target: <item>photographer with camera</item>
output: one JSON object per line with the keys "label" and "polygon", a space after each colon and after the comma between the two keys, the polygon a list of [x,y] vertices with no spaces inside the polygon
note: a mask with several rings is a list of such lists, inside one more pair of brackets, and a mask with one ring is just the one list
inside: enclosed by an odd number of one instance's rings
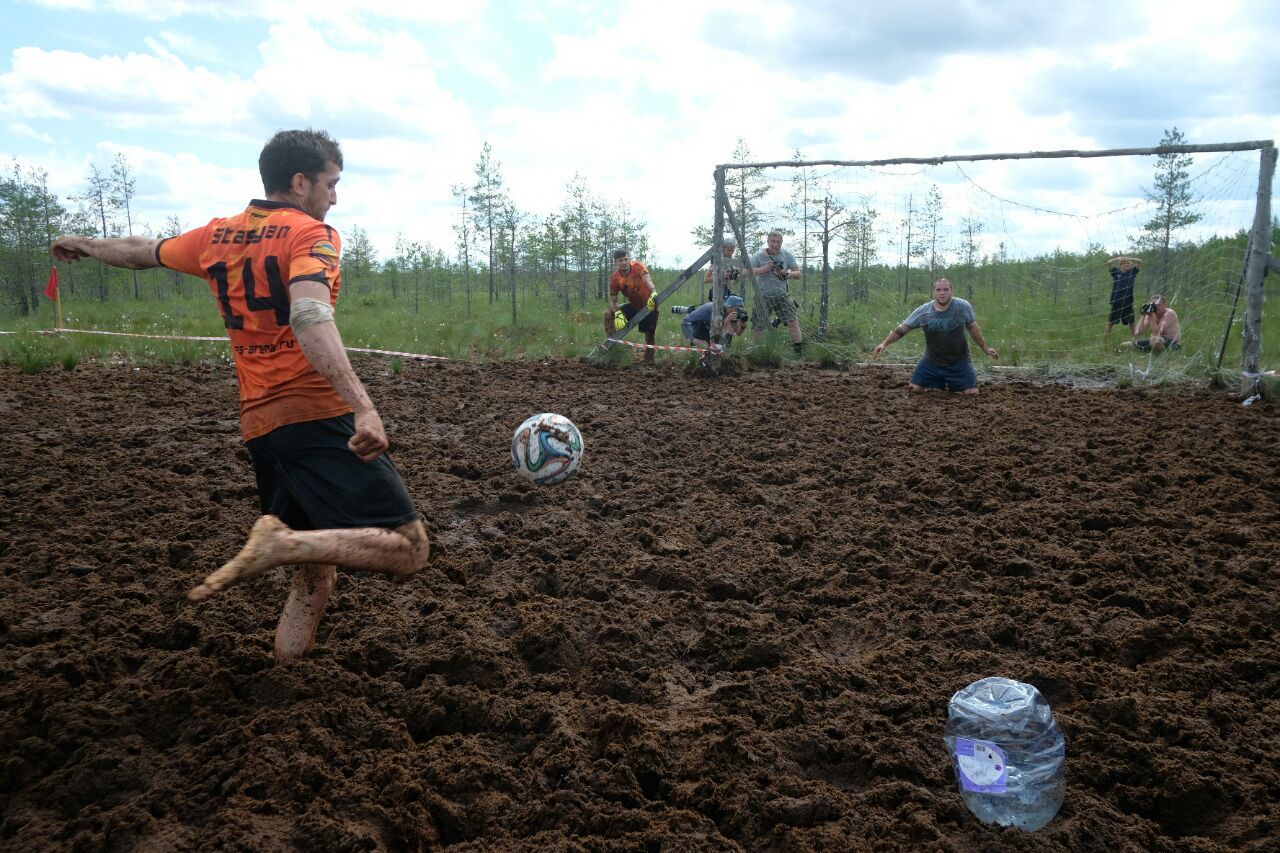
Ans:
{"label": "photographer with camera", "polygon": [[767,247],[751,257],[750,261],[757,283],[759,296],[764,307],[766,317],[771,313],[776,315],[779,323],[786,323],[793,347],[797,355],[803,355],[803,339],[794,304],[789,293],[789,280],[802,278],[800,268],[793,254],[788,250],[782,248],[783,237],[780,231],[774,230],[767,235]]}
{"label": "photographer with camera", "polygon": [[[1179,317],[1167,304],[1163,295],[1155,294],[1141,308],[1141,318],[1137,324],[1133,346],[1144,351],[1162,352],[1167,350],[1175,351],[1181,348],[1181,332]],[[1140,340],[1136,337],[1144,332],[1150,333],[1147,339]]]}
{"label": "photographer with camera", "polygon": [[[723,257],[721,261],[721,274],[724,298],[734,295],[736,287],[745,267],[744,261],[733,257],[737,246],[736,238],[731,237],[724,237],[722,242],[723,250]],[[713,283],[714,263],[708,269],[704,276],[704,283]],[[708,292],[708,301],[714,300],[714,286]]]}
{"label": "photographer with camera", "polygon": [[[682,332],[691,346],[709,348],[712,343],[721,343],[712,339],[711,330],[714,302],[710,301],[696,308],[685,306],[674,306],[671,312],[685,315],[682,325]],[[725,298],[722,310],[723,316],[723,346],[727,347],[731,344],[733,335],[742,333],[749,318],[742,297],[735,295],[730,295]]]}

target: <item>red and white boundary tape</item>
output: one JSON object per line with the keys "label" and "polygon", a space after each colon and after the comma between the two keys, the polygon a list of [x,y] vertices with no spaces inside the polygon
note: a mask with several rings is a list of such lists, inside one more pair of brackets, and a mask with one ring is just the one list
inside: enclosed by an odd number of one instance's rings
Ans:
{"label": "red and white boundary tape", "polygon": [[217,342],[224,342],[229,340],[224,336],[187,336],[157,335],[138,333],[130,333],[96,330],[86,330],[67,328],[54,328],[47,330],[38,330],[42,334],[53,334],[70,333],[139,338],[167,340],[179,340]]}
{"label": "red and white boundary tape", "polygon": [[698,352],[699,353],[707,352],[706,348],[679,346],[649,345],[618,339],[608,339],[611,343],[620,344],[634,348],[670,351]]}
{"label": "red and white boundary tape", "polygon": [[[87,334],[165,340],[197,341],[206,342],[229,342],[228,338],[224,336],[189,336],[157,335],[138,333],[130,333],[96,330],[86,330],[66,328],[55,328],[48,330],[40,330],[40,334],[53,334],[66,333]],[[355,347],[345,347],[346,351],[383,355],[403,357],[419,360],[437,360],[441,361],[450,360],[446,357],[440,356],[378,349]]]}
{"label": "red and white boundary tape", "polygon": [[447,357],[424,354],[368,348],[350,347],[346,347],[347,351],[410,358],[417,360],[427,360],[442,361],[451,360]]}

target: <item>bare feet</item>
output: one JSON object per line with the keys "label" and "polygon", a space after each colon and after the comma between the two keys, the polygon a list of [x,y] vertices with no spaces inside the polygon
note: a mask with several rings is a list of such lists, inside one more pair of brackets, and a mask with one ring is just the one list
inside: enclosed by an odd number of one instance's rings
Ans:
{"label": "bare feet", "polygon": [[287,553],[290,530],[280,519],[272,515],[263,515],[256,521],[242,550],[233,558],[216,571],[206,577],[202,583],[188,592],[188,598],[193,601],[203,601],[231,585],[255,577],[270,569],[291,561]]}

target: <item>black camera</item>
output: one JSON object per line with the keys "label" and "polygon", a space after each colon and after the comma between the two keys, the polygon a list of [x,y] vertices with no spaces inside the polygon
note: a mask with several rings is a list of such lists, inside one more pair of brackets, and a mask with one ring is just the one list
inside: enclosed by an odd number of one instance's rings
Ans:
{"label": "black camera", "polygon": [[1157,309],[1157,303],[1153,302],[1142,304],[1140,309],[1140,313],[1145,315],[1155,313]]}
{"label": "black camera", "polygon": [[749,321],[749,315],[746,309],[740,306],[737,310],[737,321],[744,324]]}
{"label": "black camera", "polygon": [[738,281],[740,274],[740,270],[736,267],[728,267],[726,275],[729,281]]}

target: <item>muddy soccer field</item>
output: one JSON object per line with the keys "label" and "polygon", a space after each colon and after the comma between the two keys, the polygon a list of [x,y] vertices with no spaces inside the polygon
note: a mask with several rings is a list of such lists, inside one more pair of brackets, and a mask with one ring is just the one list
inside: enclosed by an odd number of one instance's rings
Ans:
{"label": "muddy soccer field", "polygon": [[[1086,391],[1010,382],[985,385],[979,397],[907,396],[901,369],[834,372],[785,368],[702,382],[671,367],[606,371],[577,363],[404,366],[357,362],[389,428],[394,457],[433,533],[430,567],[406,582],[343,571],[312,657],[274,666],[271,639],[286,585],[284,568],[193,606],[183,593],[235,552],[256,515],[255,483],[238,432],[235,376],[229,367],[80,367],[31,375],[0,367],[0,481],[0,850],[915,850],[1271,850],[1280,831],[1280,651],[1276,642],[1280,480],[1277,408],[1193,390]],[[941,736],[951,693],[988,674],[1030,681],[1046,695],[1067,738],[1067,797],[1058,818],[1034,835],[980,824],[962,805]],[[580,474],[556,488],[527,485],[511,470],[507,446],[514,426],[536,411],[561,411],[580,425],[588,449]]]}

